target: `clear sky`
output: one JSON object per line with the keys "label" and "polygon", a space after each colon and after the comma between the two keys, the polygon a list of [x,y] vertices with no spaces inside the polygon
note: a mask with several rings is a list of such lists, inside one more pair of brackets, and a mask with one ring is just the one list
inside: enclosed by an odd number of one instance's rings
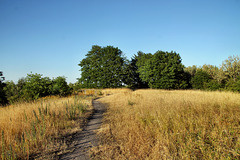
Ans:
{"label": "clear sky", "polygon": [[6,80],[12,80],[16,83],[19,78],[24,77],[30,72],[42,74],[51,78],[59,76],[66,76],[68,82],[76,82],[76,78],[80,77],[80,68],[78,64],[82,60],[93,45],[105,46],[110,45],[117,47],[122,50],[125,56],[129,59],[140,50],[146,53],[154,53],[158,50],[169,51],[173,50],[180,54],[182,61],[185,66],[209,64],[218,66],[229,56],[236,55],[240,55],[240,0],[0,0],[0,71],[3,71]]}

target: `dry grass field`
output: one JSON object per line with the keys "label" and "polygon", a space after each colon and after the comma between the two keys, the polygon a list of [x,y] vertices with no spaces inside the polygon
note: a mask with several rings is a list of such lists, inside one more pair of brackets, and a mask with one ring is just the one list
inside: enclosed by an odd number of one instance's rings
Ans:
{"label": "dry grass field", "polygon": [[102,90],[103,93],[113,94],[100,99],[101,102],[105,103],[108,107],[105,117],[104,123],[99,133],[101,140],[101,145],[93,149],[91,155],[93,159],[167,159],[239,159],[240,155],[240,94],[229,92],[216,92],[194,91],[176,91],[154,90],[138,90],[133,92],[129,90]]}
{"label": "dry grass field", "polygon": [[21,103],[2,108],[0,108],[0,159],[28,159],[35,155],[48,154],[60,149],[65,147],[64,146],[60,137],[80,129],[79,127],[79,123],[83,123],[84,118],[90,114],[91,110],[91,105],[92,97],[85,97],[80,95],[63,98],[55,97],[50,97],[41,99],[37,101],[30,103]]}

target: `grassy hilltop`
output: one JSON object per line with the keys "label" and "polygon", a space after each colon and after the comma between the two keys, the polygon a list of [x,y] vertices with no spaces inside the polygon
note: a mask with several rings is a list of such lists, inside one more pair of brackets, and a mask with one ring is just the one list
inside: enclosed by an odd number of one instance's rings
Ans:
{"label": "grassy hilltop", "polygon": [[[138,90],[133,92],[129,90],[118,90],[118,94],[114,94],[101,99],[101,102],[106,103],[109,107],[105,117],[105,123],[99,133],[102,138],[102,143],[99,148],[93,149],[92,156],[97,159],[238,159],[240,155],[240,94],[228,92],[184,91],[179,90],[177,91],[155,90],[147,89],[149,90]],[[107,92],[112,93],[109,89]]]}
{"label": "grassy hilltop", "polygon": [[[240,155],[240,94],[231,92],[188,90],[169,90],[145,89],[133,91],[129,89],[105,89],[101,90],[85,90],[86,94],[92,94],[96,93],[100,94],[102,98],[98,99],[108,107],[104,117],[104,122],[98,134],[101,140],[99,146],[91,150],[90,154],[93,159],[238,159]],[[15,158],[27,159],[37,155],[52,153],[65,147],[61,138],[66,134],[82,129],[78,127],[91,111],[91,105],[92,97],[86,97],[79,95],[62,98],[54,97],[48,97],[29,103],[18,103],[4,108],[0,108],[0,129],[1,133],[0,144],[0,153],[2,159],[17,159]]]}

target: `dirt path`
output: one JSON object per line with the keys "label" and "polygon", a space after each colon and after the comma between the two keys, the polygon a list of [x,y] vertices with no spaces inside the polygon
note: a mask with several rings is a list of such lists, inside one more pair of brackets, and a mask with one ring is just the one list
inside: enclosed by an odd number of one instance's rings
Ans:
{"label": "dirt path", "polygon": [[96,100],[94,100],[93,103],[94,111],[93,115],[89,120],[87,124],[84,128],[83,131],[78,134],[74,135],[72,138],[71,145],[68,149],[72,151],[70,152],[65,154],[60,157],[60,160],[67,160],[71,159],[78,160],[86,160],[90,159],[88,151],[92,146],[96,146],[98,143],[98,139],[96,135],[96,130],[100,128],[102,122],[103,114],[105,110],[105,108],[103,104]]}

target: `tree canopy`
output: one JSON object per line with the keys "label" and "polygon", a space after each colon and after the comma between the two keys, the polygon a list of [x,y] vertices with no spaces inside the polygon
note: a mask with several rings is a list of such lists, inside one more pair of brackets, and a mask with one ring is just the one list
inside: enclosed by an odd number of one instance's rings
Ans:
{"label": "tree canopy", "polygon": [[187,80],[185,76],[181,59],[180,55],[175,52],[170,52],[158,51],[154,54],[149,53],[147,54],[139,51],[129,62],[122,54],[122,51],[112,46],[102,47],[95,45],[88,53],[85,58],[81,61],[79,65],[81,68],[81,77],[79,80],[83,87],[90,88],[114,88],[118,87],[127,86],[131,88],[146,88],[146,87],[166,89],[182,89],[188,86]]}
{"label": "tree canopy", "polygon": [[139,57],[139,62],[137,63],[138,67],[138,71],[140,78],[144,81],[148,83],[148,84],[151,88],[170,89],[176,89],[185,88],[187,87],[187,83],[184,76],[184,71],[183,69],[184,67],[181,62],[181,58],[180,55],[175,52],[170,52],[158,51],[154,54],[145,54],[145,55],[141,53]]}
{"label": "tree canopy", "polygon": [[86,58],[85,58],[78,64],[81,68],[81,77],[79,80],[83,87],[88,88],[113,88],[122,87],[124,84],[124,77],[126,77],[126,59],[123,55],[121,50],[112,46],[102,47],[95,45],[94,45],[90,51],[86,54]]}
{"label": "tree canopy", "polygon": [[182,62],[182,60],[179,54],[173,51],[169,52],[159,50],[153,54],[149,53],[145,53],[140,51],[129,60],[124,57],[121,50],[116,47],[111,46],[103,47],[96,45],[94,45],[90,51],[86,55],[86,57],[78,64],[81,68],[81,77],[78,81],[79,86],[86,88],[107,88],[128,87],[133,89],[140,88],[144,88],[173,89],[189,89],[220,90],[226,90],[239,91],[240,77],[240,60],[239,56],[231,56],[226,60],[225,60],[220,67],[205,64],[199,67],[195,65],[185,68]]}
{"label": "tree canopy", "polygon": [[239,76],[240,76],[240,57],[238,56],[229,56],[228,59],[227,59],[223,62],[221,67],[224,72],[226,76],[227,77],[235,82],[237,81]]}
{"label": "tree canopy", "polygon": [[6,86],[5,82],[4,84],[3,82],[5,78],[4,76],[3,78],[3,73],[4,72],[0,71],[0,105],[4,105],[8,103],[8,102],[5,91],[4,90],[5,85]]}
{"label": "tree canopy", "polygon": [[71,91],[69,86],[68,85],[66,81],[66,78],[64,77],[58,76],[60,77],[54,78],[52,84],[53,82],[52,89],[52,94],[55,95],[65,96],[69,94],[70,94]]}
{"label": "tree canopy", "polygon": [[5,104],[6,103],[6,99],[10,104],[17,102],[22,101],[28,101],[35,100],[42,97],[54,95],[59,96],[66,96],[70,94],[72,90],[66,81],[66,78],[62,76],[63,77],[60,76],[56,78],[50,79],[49,77],[45,77],[44,78],[42,74],[31,74],[33,73],[29,74],[24,78],[19,79],[16,85],[13,81],[8,81],[5,83],[1,82],[0,87],[0,100],[4,99]]}
{"label": "tree canopy", "polygon": [[52,84],[52,82],[50,78],[48,77],[43,77],[41,76],[43,75],[35,73],[37,74],[28,74],[26,78],[25,79],[25,84],[23,88],[23,92],[24,96],[26,99],[27,100],[37,99],[37,98],[46,96],[51,94]]}
{"label": "tree canopy", "polygon": [[198,89],[203,89],[207,86],[204,86],[209,82],[211,78],[209,74],[205,71],[201,70],[200,70],[198,71],[197,71],[195,75],[192,79],[192,84],[193,88]]}

